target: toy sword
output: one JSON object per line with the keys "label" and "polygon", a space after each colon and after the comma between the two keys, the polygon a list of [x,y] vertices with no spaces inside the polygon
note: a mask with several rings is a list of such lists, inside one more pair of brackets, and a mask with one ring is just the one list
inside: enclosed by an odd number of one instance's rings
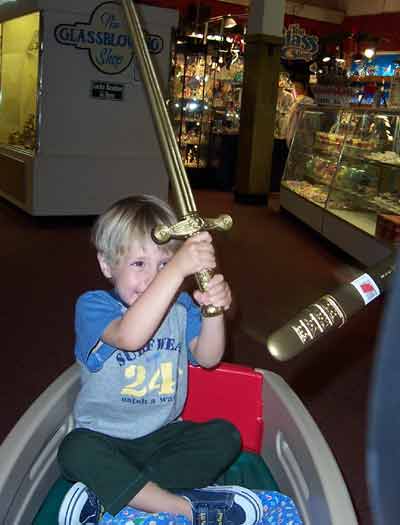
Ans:
{"label": "toy sword", "polygon": [[360,272],[358,276],[350,282],[343,284],[303,310],[280,329],[271,334],[267,340],[267,347],[272,356],[281,361],[286,361],[304,350],[325,334],[342,326],[354,315],[368,304],[390,288],[393,274],[395,270],[396,255],[394,251],[386,258],[364,272]]}
{"label": "toy sword", "polygon": [[[232,223],[232,218],[225,214],[213,219],[201,217],[197,209],[175,136],[154,68],[151,59],[135,6],[132,0],[121,0],[125,13],[128,25],[133,41],[135,56],[146,91],[154,123],[174,195],[178,214],[179,222],[173,226],[162,225],[155,228],[152,233],[155,241],[163,244],[172,238],[179,239],[187,238],[201,231],[216,229],[222,231],[230,230]],[[206,291],[208,283],[214,272],[206,268],[195,275],[200,291]],[[202,314],[209,317],[222,314],[223,309],[212,305],[203,305]]]}

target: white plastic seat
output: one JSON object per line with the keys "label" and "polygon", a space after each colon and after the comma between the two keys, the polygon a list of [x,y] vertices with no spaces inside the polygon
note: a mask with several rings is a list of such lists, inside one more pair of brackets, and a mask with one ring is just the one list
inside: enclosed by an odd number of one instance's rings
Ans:
{"label": "white plastic seat", "polygon": [[[305,525],[357,525],[356,515],[345,483],[335,459],[324,438],[307,410],[293,391],[282,378],[274,373],[263,370],[256,370],[262,374],[262,405],[264,425],[261,441],[261,453],[281,491],[294,499],[302,515]],[[51,487],[60,475],[56,459],[57,450],[62,438],[74,427],[71,412],[73,403],[79,388],[79,371],[77,365],[72,365],[45,390],[20,419],[0,447],[0,523],[7,525],[30,525]]]}

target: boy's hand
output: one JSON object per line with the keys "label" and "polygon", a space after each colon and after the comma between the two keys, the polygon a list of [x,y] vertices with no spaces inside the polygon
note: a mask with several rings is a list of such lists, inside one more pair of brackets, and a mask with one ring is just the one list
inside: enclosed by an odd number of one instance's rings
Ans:
{"label": "boy's hand", "polygon": [[215,268],[216,264],[214,249],[212,243],[212,236],[207,232],[200,232],[192,237],[188,238],[174,255],[168,265],[172,265],[176,268],[183,278],[193,274],[197,273],[206,268],[211,269]]}
{"label": "boy's hand", "polygon": [[228,284],[224,279],[223,275],[219,274],[215,274],[208,283],[206,292],[201,292],[197,289],[193,294],[194,298],[200,305],[204,305],[211,304],[217,307],[222,307],[225,311],[229,309],[231,305],[232,301],[232,297],[230,288]]}

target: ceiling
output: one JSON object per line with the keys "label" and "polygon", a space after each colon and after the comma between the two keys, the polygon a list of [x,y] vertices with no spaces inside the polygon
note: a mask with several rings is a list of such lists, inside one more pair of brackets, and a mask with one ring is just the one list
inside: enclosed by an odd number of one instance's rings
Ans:
{"label": "ceiling", "polygon": [[346,0],[308,0],[304,2],[300,1],[296,3],[302,4],[306,4],[323,8],[329,9],[333,9],[342,11],[346,12]]}
{"label": "ceiling", "polygon": [[[400,12],[400,0],[286,0],[286,6],[296,4],[301,8],[308,6],[319,8],[319,10],[331,10],[340,12],[344,15],[351,16],[386,13],[387,12]],[[251,0],[220,0],[218,1],[248,6],[251,2]]]}

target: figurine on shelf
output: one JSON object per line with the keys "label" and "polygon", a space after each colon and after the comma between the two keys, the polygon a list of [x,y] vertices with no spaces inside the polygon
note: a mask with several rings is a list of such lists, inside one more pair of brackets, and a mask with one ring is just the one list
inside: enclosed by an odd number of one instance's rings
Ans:
{"label": "figurine on shelf", "polygon": [[32,35],[32,37],[27,49],[27,54],[32,55],[37,55],[39,48],[39,31],[35,30]]}
{"label": "figurine on shelf", "polygon": [[193,163],[195,159],[193,150],[190,148],[188,151],[186,159],[188,167],[189,165],[190,167]]}
{"label": "figurine on shelf", "polygon": [[8,137],[8,144],[11,145],[22,146],[26,148],[31,150],[35,149],[36,142],[36,138],[35,115],[31,113],[26,120],[24,124],[23,131],[18,133],[18,131],[10,133]]}
{"label": "figurine on shelf", "polygon": [[8,140],[8,144],[11,145],[20,145],[21,143],[21,137],[19,132],[13,132],[9,134]]}
{"label": "figurine on shelf", "polygon": [[36,139],[35,118],[35,114],[30,114],[25,122],[22,134],[23,145],[28,149],[34,150]]}

